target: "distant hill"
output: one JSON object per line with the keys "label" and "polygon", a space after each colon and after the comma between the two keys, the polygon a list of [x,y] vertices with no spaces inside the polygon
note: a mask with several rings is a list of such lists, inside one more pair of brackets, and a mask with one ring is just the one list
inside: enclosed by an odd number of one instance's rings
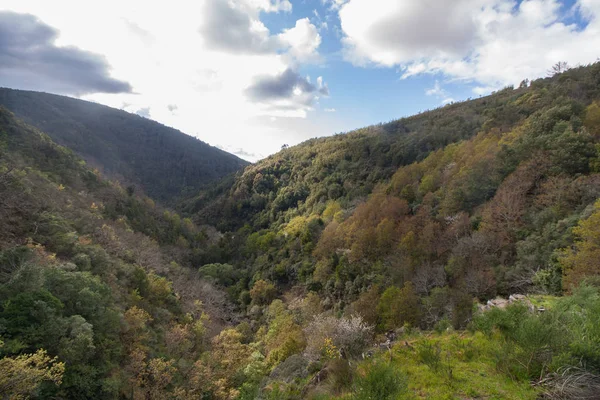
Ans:
{"label": "distant hill", "polygon": [[98,168],[109,177],[118,179],[127,185],[132,184],[142,189],[148,195],[158,200],[169,202],[185,191],[194,192],[208,183],[219,179],[248,165],[246,161],[178,131],[151,120],[123,111],[97,104],[68,97],[38,92],[0,88],[0,104],[8,109],[21,119],[50,135],[53,140],[75,151],[94,167]]}

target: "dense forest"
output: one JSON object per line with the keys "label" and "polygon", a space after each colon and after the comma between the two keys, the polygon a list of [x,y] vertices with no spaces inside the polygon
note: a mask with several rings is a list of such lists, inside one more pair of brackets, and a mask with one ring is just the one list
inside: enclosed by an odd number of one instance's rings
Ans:
{"label": "dense forest", "polygon": [[[67,147],[80,152],[66,135],[60,145],[6,110],[0,110],[0,391],[8,398],[259,399],[415,399],[419,398],[594,399],[600,391],[600,63],[501,90],[487,97],[446,106],[422,114],[336,136],[311,140],[280,152],[193,194],[188,190],[172,204],[176,212],[161,207],[161,182],[147,181],[143,189],[148,196],[104,178]],[[58,103],[55,120],[62,119]],[[175,160],[172,173],[182,168]]]}
{"label": "dense forest", "polygon": [[0,108],[0,282],[0,392],[3,398],[22,398],[32,395],[43,398],[165,398],[166,388],[177,385],[177,397],[185,393],[202,398],[203,386],[193,384],[203,371],[200,361],[211,336],[238,319],[236,311],[224,294],[209,283],[200,281],[189,261],[196,248],[205,246],[215,239],[213,233],[198,228],[191,221],[157,206],[150,198],[136,196],[132,191],[105,180],[70,150],[55,144],[48,136],[16,120],[10,112]]}
{"label": "dense forest", "polygon": [[97,104],[67,97],[44,93],[0,88],[0,105],[11,111],[22,120],[46,133],[57,143],[66,146],[84,158],[91,166],[100,170],[103,174],[126,185],[133,185],[154,199],[164,202],[174,201],[186,192],[193,193],[213,182],[248,165],[246,161],[178,131],[143,117]]}

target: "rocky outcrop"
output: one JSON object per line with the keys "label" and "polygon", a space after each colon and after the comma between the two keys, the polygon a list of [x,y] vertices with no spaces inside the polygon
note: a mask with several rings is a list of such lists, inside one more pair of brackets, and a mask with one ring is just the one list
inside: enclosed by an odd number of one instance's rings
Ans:
{"label": "rocky outcrop", "polygon": [[534,306],[530,299],[525,295],[519,294],[511,294],[508,299],[498,298],[490,300],[485,304],[478,304],[478,309],[482,312],[490,310],[494,308],[498,308],[503,309],[512,304],[521,303],[528,307],[531,312],[539,311],[540,312],[545,310],[542,306],[538,308]]}

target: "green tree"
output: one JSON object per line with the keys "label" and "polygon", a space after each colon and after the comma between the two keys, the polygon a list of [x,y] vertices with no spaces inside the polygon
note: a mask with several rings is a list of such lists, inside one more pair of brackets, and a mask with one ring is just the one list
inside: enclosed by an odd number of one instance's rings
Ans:
{"label": "green tree", "polygon": [[379,327],[384,330],[397,328],[407,323],[414,326],[419,324],[421,312],[420,305],[420,300],[414,289],[414,285],[409,280],[401,290],[395,286],[390,287],[384,291],[377,306],[378,313],[380,317],[380,322]]}
{"label": "green tree", "polygon": [[591,134],[598,138],[600,135],[600,105],[597,101],[587,107],[586,111],[586,115],[584,121],[584,125],[588,130]]}
{"label": "green tree", "polygon": [[275,297],[277,293],[275,286],[271,283],[264,280],[257,280],[250,291],[250,295],[253,303],[259,305],[265,305],[270,303]]}

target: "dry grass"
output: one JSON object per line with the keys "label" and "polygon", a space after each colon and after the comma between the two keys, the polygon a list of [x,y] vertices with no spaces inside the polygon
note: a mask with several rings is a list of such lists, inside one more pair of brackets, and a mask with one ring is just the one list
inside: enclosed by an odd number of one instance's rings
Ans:
{"label": "dry grass", "polygon": [[551,374],[537,384],[544,388],[543,398],[551,400],[565,400],[569,399],[590,400],[595,400],[600,399],[600,376],[578,367],[568,367],[560,370],[556,373]]}

